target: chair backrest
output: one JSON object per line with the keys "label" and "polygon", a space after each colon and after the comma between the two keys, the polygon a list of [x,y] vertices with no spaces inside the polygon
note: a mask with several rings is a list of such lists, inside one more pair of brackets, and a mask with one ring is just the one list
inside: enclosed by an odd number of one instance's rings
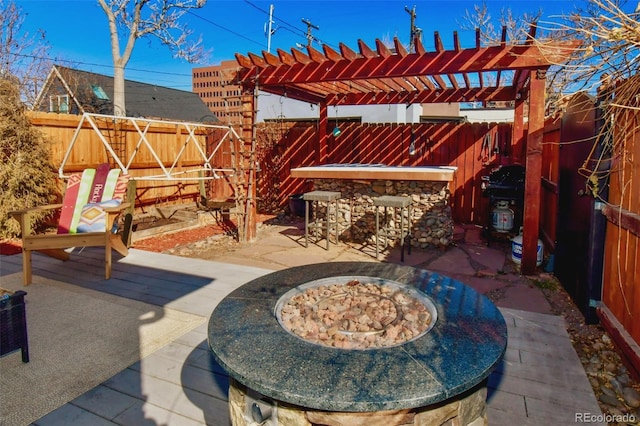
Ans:
{"label": "chair backrest", "polygon": [[95,206],[100,203],[115,200],[119,203],[123,200],[126,193],[129,175],[121,173],[120,169],[110,169],[108,164],[101,164],[95,169],[86,169],[81,173],[75,173],[70,176],[64,196],[62,209],[58,225],[58,234],[72,234],[78,232],[78,226],[83,222],[88,222],[83,225],[86,233],[87,223],[91,223],[95,229],[96,221],[101,219],[96,209],[87,208],[88,205]]}

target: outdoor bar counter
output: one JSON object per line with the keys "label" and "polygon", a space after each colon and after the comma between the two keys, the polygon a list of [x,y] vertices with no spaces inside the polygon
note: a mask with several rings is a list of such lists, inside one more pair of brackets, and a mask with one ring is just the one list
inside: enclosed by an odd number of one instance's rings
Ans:
{"label": "outdoor bar counter", "polygon": [[432,166],[413,167],[393,166],[388,166],[376,164],[332,164],[328,165],[303,167],[291,169],[292,177],[309,178],[316,179],[320,178],[329,179],[356,179],[379,180],[434,181],[451,182],[454,178],[456,167]]}
{"label": "outdoor bar counter", "polygon": [[384,195],[411,195],[411,244],[415,247],[445,247],[451,244],[453,236],[453,224],[450,204],[451,192],[450,186],[455,178],[457,167],[441,166],[422,166],[418,167],[388,166],[380,164],[329,164],[327,165],[303,167],[291,169],[291,177],[307,179],[312,184],[313,190],[332,191],[339,191],[342,196],[338,203],[338,220],[341,238],[356,242],[375,242],[375,213],[374,198]]}

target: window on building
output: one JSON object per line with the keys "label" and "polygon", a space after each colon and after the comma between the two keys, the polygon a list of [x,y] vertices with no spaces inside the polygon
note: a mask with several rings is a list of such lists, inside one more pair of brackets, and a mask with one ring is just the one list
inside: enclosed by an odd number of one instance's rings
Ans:
{"label": "window on building", "polygon": [[109,100],[108,96],[104,90],[100,85],[91,85],[92,89],[97,98],[101,100]]}
{"label": "window on building", "polygon": [[54,95],[50,96],[50,104],[49,111],[59,113],[69,113],[69,96],[65,94],[66,95]]}

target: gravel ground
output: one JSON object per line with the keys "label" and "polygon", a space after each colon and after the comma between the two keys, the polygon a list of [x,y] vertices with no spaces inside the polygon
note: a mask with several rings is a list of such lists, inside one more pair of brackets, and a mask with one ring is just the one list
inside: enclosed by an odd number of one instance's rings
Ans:
{"label": "gravel ground", "polygon": [[640,382],[632,378],[623,363],[610,337],[600,324],[585,324],[584,318],[567,293],[556,279],[551,277],[539,283],[555,314],[564,318],[574,347],[583,365],[603,413],[611,415],[613,420],[626,418],[630,421],[609,422],[613,425],[640,425]]}

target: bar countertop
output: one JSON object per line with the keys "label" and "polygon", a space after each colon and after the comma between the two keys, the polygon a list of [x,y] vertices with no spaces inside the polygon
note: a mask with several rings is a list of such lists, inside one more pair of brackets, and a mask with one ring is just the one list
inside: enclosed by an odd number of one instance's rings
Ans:
{"label": "bar countertop", "polygon": [[431,181],[453,181],[457,167],[451,166],[418,166],[414,167],[400,166],[389,166],[378,164],[328,164],[326,165],[302,167],[291,169],[291,176],[297,178],[361,179],[372,180],[408,180]]}

